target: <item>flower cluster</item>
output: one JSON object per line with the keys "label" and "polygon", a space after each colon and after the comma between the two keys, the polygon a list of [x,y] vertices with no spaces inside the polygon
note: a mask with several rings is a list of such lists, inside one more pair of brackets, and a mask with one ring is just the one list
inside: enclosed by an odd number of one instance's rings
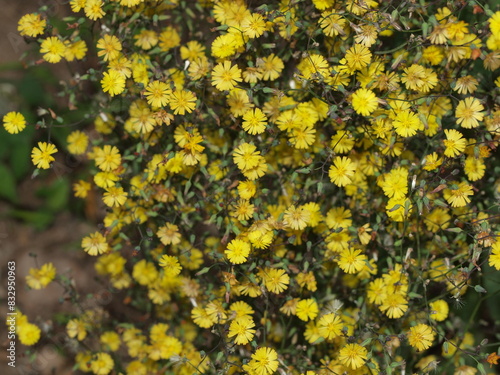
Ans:
{"label": "flower cluster", "polygon": [[[500,163],[496,152],[500,138],[500,45],[500,12],[475,2],[386,2],[371,0],[321,0],[260,2],[224,0],[175,1],[147,0],[70,0],[73,13],[68,30],[52,28],[43,13],[27,15],[19,21],[19,31],[39,44],[41,57],[48,63],[72,62],[77,74],[64,86],[71,108],[86,102],[89,122],[71,133],[59,148],[85,162],[87,174],[74,183],[74,197],[90,201],[100,195],[106,209],[102,228],[84,237],[80,248],[95,259],[95,268],[114,291],[125,294],[122,312],[90,307],[67,321],[66,332],[80,350],[75,359],[78,370],[95,374],[206,373],[269,375],[279,372],[295,374],[323,374],[456,373],[471,373],[486,360],[485,339],[495,340],[494,332],[472,334],[481,310],[475,309],[466,317],[457,307],[466,302],[486,307],[490,300],[478,294],[497,291],[500,251],[498,209]],[[32,157],[35,167],[48,170],[58,148],[48,140],[33,149]],[[28,126],[20,113],[8,113],[3,126],[14,136]],[[497,315],[482,316],[492,324]]]}

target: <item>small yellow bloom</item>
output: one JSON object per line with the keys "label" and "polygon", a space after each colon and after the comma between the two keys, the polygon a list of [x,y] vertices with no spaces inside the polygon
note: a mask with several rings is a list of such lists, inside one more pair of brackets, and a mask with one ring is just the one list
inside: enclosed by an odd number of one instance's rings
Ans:
{"label": "small yellow bloom", "polygon": [[26,126],[26,121],[24,117],[21,113],[12,111],[12,112],[7,113],[3,118],[3,125],[6,131],[11,134],[16,134],[22,131]]}
{"label": "small yellow bloom", "polygon": [[38,168],[45,169],[49,169],[51,162],[55,161],[55,158],[51,155],[58,151],[56,147],[52,144],[44,142],[38,142],[38,147],[34,147],[31,154],[32,161],[34,165]]}

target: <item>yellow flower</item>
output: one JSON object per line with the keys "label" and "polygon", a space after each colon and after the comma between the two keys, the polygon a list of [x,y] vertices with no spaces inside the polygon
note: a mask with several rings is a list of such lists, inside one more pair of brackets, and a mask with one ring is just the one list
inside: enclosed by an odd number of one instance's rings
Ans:
{"label": "yellow flower", "polygon": [[101,335],[99,340],[101,344],[102,345],[109,350],[113,351],[117,351],[119,349],[120,345],[120,337],[116,332],[112,331],[107,331],[102,334]]}
{"label": "yellow flower", "polygon": [[241,75],[241,71],[237,65],[231,65],[231,61],[225,60],[214,67],[212,71],[212,85],[216,87],[219,91],[230,90],[234,88],[238,82],[242,81]]}
{"label": "yellow flower", "polygon": [[84,58],[88,50],[86,43],[82,40],[80,40],[73,43],[68,42],[70,41],[65,41],[66,48],[64,57],[68,61],[74,61],[75,59],[80,60]]}
{"label": "yellow flower", "polygon": [[245,131],[251,135],[260,134],[264,132],[266,128],[267,122],[267,118],[260,108],[254,108],[256,109],[251,109],[247,111],[243,114],[243,121],[242,126]]}
{"label": "yellow flower", "polygon": [[278,367],[279,363],[277,359],[278,358],[277,353],[274,349],[267,347],[262,347],[258,349],[252,354],[251,359],[247,365],[243,365],[243,369],[248,373],[252,375],[269,375],[274,374]]}
{"label": "yellow flower", "polygon": [[22,131],[26,126],[26,121],[24,117],[21,113],[12,111],[3,116],[3,125],[6,131],[11,134],[16,134]]}
{"label": "yellow flower", "polygon": [[98,40],[96,46],[99,51],[97,52],[97,56],[102,57],[104,61],[112,61],[120,56],[120,51],[122,50],[122,46],[120,40],[116,36],[112,35],[105,34]]}
{"label": "yellow flower", "polygon": [[315,7],[319,10],[324,10],[333,6],[334,4],[334,0],[313,0],[313,3]]}
{"label": "yellow flower", "polygon": [[285,226],[294,230],[302,230],[308,225],[310,217],[310,213],[302,206],[296,207],[292,205],[285,211],[283,219],[283,223]]}
{"label": "yellow flower", "polygon": [[455,83],[454,91],[456,91],[460,94],[466,94],[475,92],[479,83],[475,77],[468,75],[463,77],[458,78],[456,82]]}
{"label": "yellow flower", "polygon": [[491,252],[489,258],[489,266],[494,267],[498,270],[500,270],[500,241],[498,240],[492,245]]}
{"label": "yellow flower", "polygon": [[68,335],[71,339],[76,337],[78,341],[80,341],[84,340],[87,335],[87,326],[83,320],[77,319],[71,319],[66,325],[66,331]]}
{"label": "yellow flower", "polygon": [[91,362],[91,366],[90,366],[92,370],[95,375],[107,375],[113,370],[114,366],[114,362],[112,358],[108,353],[101,352],[96,354],[93,358]]}
{"label": "yellow flower", "polygon": [[243,143],[233,151],[233,160],[240,170],[247,170],[253,168],[259,164],[260,157],[260,151],[257,151],[256,146],[252,144],[247,143]]}
{"label": "yellow flower", "polygon": [[360,44],[356,44],[347,50],[345,57],[346,63],[349,69],[352,71],[360,70],[369,65],[371,61],[372,55],[368,48]]}
{"label": "yellow flower", "polygon": [[187,113],[191,113],[195,109],[196,105],[196,100],[197,100],[196,96],[193,92],[186,90],[175,90],[171,95],[169,104],[175,115],[180,114],[178,115],[183,115]]}
{"label": "yellow flower", "polygon": [[211,46],[212,56],[216,57],[220,59],[224,59],[229,57],[236,53],[237,46],[237,42],[236,35],[232,33],[227,33],[219,36],[213,41]]}
{"label": "yellow flower", "polygon": [[84,8],[86,3],[86,0],[70,0],[70,3],[72,11],[76,13],[77,12],[78,12]]}
{"label": "yellow flower", "polygon": [[103,77],[101,81],[100,81],[102,88],[104,92],[108,92],[111,97],[122,93],[125,89],[125,85],[126,79],[124,75],[117,71],[112,69],[107,70],[109,71],[103,73]]}
{"label": "yellow flower", "polygon": [[264,19],[260,14],[256,13],[251,14],[246,16],[241,23],[241,27],[244,35],[248,36],[250,38],[256,38],[262,35],[266,29],[266,23]]}
{"label": "yellow flower", "polygon": [[350,210],[343,207],[334,207],[328,211],[326,217],[325,221],[327,225],[330,229],[349,228],[352,224],[352,214]]}
{"label": "yellow flower", "polygon": [[208,328],[212,327],[216,322],[217,324],[217,315],[215,314],[209,314],[206,309],[200,306],[197,306],[192,309],[191,313],[191,317],[196,325],[197,325],[201,328]]}
{"label": "yellow flower", "polygon": [[305,339],[310,343],[313,343],[317,341],[323,337],[319,334],[319,330],[317,325],[315,321],[311,321],[306,324],[306,328],[304,334]]}
{"label": "yellow flower", "polygon": [[52,63],[58,63],[63,57],[65,55],[66,47],[62,41],[56,37],[50,37],[42,41],[41,46],[40,53],[44,54],[43,57],[47,62]]}
{"label": "yellow flower", "polygon": [[416,134],[418,130],[423,130],[424,128],[422,123],[417,114],[409,110],[402,110],[397,112],[396,116],[392,124],[395,129],[396,133],[404,137],[408,137],[412,136]]}
{"label": "yellow flower", "polygon": [[402,75],[401,80],[405,85],[407,89],[412,90],[418,90],[425,84],[425,80],[426,76],[425,69],[423,66],[417,64],[413,64],[409,67],[404,69],[404,71]]}
{"label": "yellow flower", "polygon": [[46,26],[46,20],[41,17],[41,15],[33,13],[23,15],[18,22],[18,30],[21,36],[35,37],[44,33],[44,29]]}
{"label": "yellow flower", "polygon": [[86,198],[91,188],[91,184],[83,180],[79,180],[79,181],[73,184],[73,188],[75,197],[82,198]]}
{"label": "yellow flower", "polygon": [[84,9],[85,14],[89,19],[94,21],[101,18],[105,15],[105,13],[102,9],[102,8],[104,4],[102,0],[87,0]]}
{"label": "yellow flower", "polygon": [[257,67],[262,75],[261,79],[266,80],[273,81],[277,79],[280,75],[284,67],[284,63],[279,57],[274,54],[271,54],[262,58],[257,59]]}
{"label": "yellow flower", "polygon": [[464,170],[467,176],[470,181],[476,181],[482,178],[485,174],[486,166],[483,159],[472,156],[468,156],[465,161]]}
{"label": "yellow flower", "polygon": [[447,189],[443,192],[445,198],[452,207],[462,207],[470,203],[470,198],[468,197],[474,194],[471,186],[465,182],[461,182],[456,188]]}
{"label": "yellow flower", "polygon": [[99,232],[95,232],[87,236],[82,239],[81,245],[84,251],[88,253],[89,255],[94,256],[106,253],[109,249],[109,247],[105,237]]}
{"label": "yellow flower", "polygon": [[179,263],[177,256],[163,255],[162,256],[159,260],[159,264],[164,270],[166,276],[170,278],[179,275],[182,269],[182,267]]}
{"label": "yellow flower", "polygon": [[17,329],[17,335],[21,344],[29,346],[35,345],[40,339],[41,331],[39,327],[34,324],[30,323],[26,323],[22,324],[18,324]]}
{"label": "yellow flower", "polygon": [[345,35],[344,29],[346,22],[346,20],[338,14],[334,14],[330,11],[322,12],[319,24],[322,29],[324,34],[331,37],[338,35]]}
{"label": "yellow flower", "polygon": [[425,157],[423,161],[424,163],[423,169],[429,171],[435,170],[436,169],[442,164],[443,160],[436,152],[433,152]]}
{"label": "yellow flower", "polygon": [[454,129],[445,129],[444,131],[446,138],[443,142],[446,148],[444,152],[445,156],[452,157],[457,156],[465,150],[466,146],[466,140],[460,132]]}
{"label": "yellow flower", "polygon": [[311,271],[306,273],[304,272],[299,273],[296,278],[298,284],[303,288],[305,287],[308,290],[313,292],[317,290],[317,282],[313,272]]}
{"label": "yellow flower", "polygon": [[281,269],[267,268],[261,273],[264,280],[264,284],[267,290],[273,293],[278,294],[282,292],[288,288],[289,281],[289,277],[285,270]]}
{"label": "yellow flower", "polygon": [[101,148],[94,148],[94,157],[96,165],[103,171],[107,172],[108,171],[112,171],[116,169],[120,166],[121,162],[121,156],[117,146],[105,145]]}
{"label": "yellow flower", "polygon": [[238,193],[242,199],[247,199],[247,200],[253,197],[256,193],[257,192],[256,183],[252,181],[240,181],[237,187]]}
{"label": "yellow flower", "polygon": [[164,245],[171,245],[169,244],[175,245],[179,244],[181,241],[181,234],[179,233],[179,229],[177,225],[173,224],[167,222],[164,226],[160,227],[156,233],[160,240]]}
{"label": "yellow flower", "polygon": [[317,327],[318,331],[318,334],[326,340],[331,340],[341,335],[344,324],[341,318],[337,314],[333,313],[327,313],[329,314],[322,315],[319,319]]}
{"label": "yellow flower", "polygon": [[349,274],[353,274],[358,272],[365,266],[365,262],[367,259],[366,255],[362,254],[362,250],[358,250],[351,248],[341,250],[340,254],[340,258],[338,262],[339,267],[345,272]]}
{"label": "yellow flower", "polygon": [[134,36],[134,39],[137,41],[133,44],[145,50],[148,50],[155,46],[158,42],[158,36],[155,31],[151,30],[144,29]]}
{"label": "yellow flower", "polygon": [[167,52],[171,49],[179,46],[180,44],[181,38],[177,30],[170,26],[166,26],[160,33],[158,38],[159,42],[159,46],[162,52]]}
{"label": "yellow flower", "polygon": [[248,256],[250,253],[251,247],[249,243],[245,241],[237,239],[234,239],[227,245],[227,249],[225,250],[225,254],[229,261],[233,264],[241,264],[247,261]]}
{"label": "yellow flower", "polygon": [[359,368],[364,365],[367,359],[367,349],[359,344],[348,344],[342,348],[339,353],[339,361],[344,365],[354,370]]}
{"label": "yellow flower", "polygon": [[434,339],[434,333],[431,327],[425,324],[419,324],[411,328],[407,334],[407,337],[410,345],[418,351],[422,351],[425,350],[431,346]]}
{"label": "yellow flower", "polygon": [[238,318],[246,316],[251,317],[251,315],[255,312],[253,308],[250,305],[243,301],[238,301],[233,303],[232,303],[229,308],[229,312],[230,311],[235,314],[235,318]]}
{"label": "yellow flower", "polygon": [[38,142],[38,147],[34,147],[31,154],[32,161],[34,165],[38,168],[45,169],[50,169],[50,163],[56,159],[51,155],[58,151],[56,147],[52,144],[44,142]]}
{"label": "yellow flower", "polygon": [[67,138],[68,146],[68,150],[71,154],[76,155],[81,155],[85,153],[89,142],[89,139],[87,135],[81,131],[76,130],[69,134]]}
{"label": "yellow flower", "polygon": [[149,104],[154,107],[162,107],[168,104],[172,92],[169,87],[166,83],[161,81],[155,80],[146,87],[146,91],[145,95]]}
{"label": "yellow flower", "polygon": [[148,261],[144,259],[142,259],[134,265],[132,273],[133,278],[141,285],[146,286],[150,286],[158,282],[159,277],[159,273],[154,263]]}
{"label": "yellow flower", "polygon": [[451,217],[446,209],[440,208],[439,207],[434,209],[431,213],[427,214],[424,218],[425,225],[427,226],[427,229],[434,233],[440,230],[447,229],[451,221]]}
{"label": "yellow flower", "polygon": [[200,42],[196,41],[190,41],[180,48],[181,58],[184,60],[195,60],[204,57],[205,50],[205,46],[203,46]]}
{"label": "yellow flower", "polygon": [[381,311],[385,313],[389,318],[394,319],[400,318],[407,311],[408,307],[408,303],[406,299],[400,294],[394,293],[386,295],[381,306],[379,307]]}
{"label": "yellow flower", "polygon": [[322,55],[316,54],[311,54],[306,57],[299,63],[297,67],[301,73],[304,78],[308,80],[311,79],[324,79],[329,76],[329,66],[328,62]]}
{"label": "yellow flower", "polygon": [[371,46],[377,41],[378,33],[377,27],[374,25],[367,24],[369,25],[362,25],[360,26],[360,30],[354,38],[355,42],[363,45],[369,48]]}
{"label": "yellow flower", "polygon": [[296,311],[295,313],[298,318],[302,320],[307,322],[307,321],[315,319],[318,314],[319,311],[317,303],[314,299],[310,298],[312,299],[304,299],[299,301],[296,306]]}
{"label": "yellow flower", "polygon": [[46,287],[54,279],[56,274],[56,270],[52,263],[45,263],[40,269],[32,268],[30,269],[29,274],[26,278],[26,282],[29,287],[33,289],[41,289]]}
{"label": "yellow flower", "polygon": [[429,304],[430,312],[430,318],[436,321],[440,322],[444,320],[448,317],[449,309],[448,303],[444,300],[440,299],[432,302]]}
{"label": "yellow flower", "polygon": [[241,316],[243,317],[238,317],[232,321],[229,327],[228,337],[232,337],[236,336],[234,339],[234,343],[238,345],[244,345],[252,340],[256,331],[254,328],[255,324],[252,318],[248,316]]}
{"label": "yellow flower", "polygon": [[479,100],[473,97],[468,97],[465,99],[460,101],[456,108],[455,115],[457,118],[457,123],[463,127],[467,129],[474,128],[479,126],[479,121],[482,121],[484,117],[483,113],[480,112],[484,110],[483,105],[479,101]]}
{"label": "yellow flower", "polygon": [[128,194],[124,191],[122,187],[118,187],[114,186],[107,189],[103,196],[103,201],[108,207],[121,206],[126,202]]}
{"label": "yellow flower", "polygon": [[329,170],[329,175],[331,182],[340,187],[350,184],[355,173],[356,166],[351,160],[350,158],[344,156],[342,157],[338,156],[333,160],[333,164]]}
{"label": "yellow flower", "polygon": [[353,108],[357,113],[362,115],[367,116],[377,109],[378,105],[378,100],[374,92],[368,89],[362,88],[356,91],[352,96],[352,104]]}

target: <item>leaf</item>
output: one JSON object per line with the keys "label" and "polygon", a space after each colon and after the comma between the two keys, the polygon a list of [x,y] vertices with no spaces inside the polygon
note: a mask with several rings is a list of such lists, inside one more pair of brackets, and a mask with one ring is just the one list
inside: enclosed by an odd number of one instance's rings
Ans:
{"label": "leaf", "polygon": [[210,270],[210,267],[204,267],[204,268],[197,272],[196,275],[197,276],[202,275],[206,273]]}
{"label": "leaf", "polygon": [[310,168],[308,167],[304,168],[302,168],[295,171],[295,172],[303,174],[309,174],[310,172]]}
{"label": "leaf", "polygon": [[52,212],[62,211],[67,205],[69,197],[70,191],[70,184],[68,179],[64,178],[58,178],[55,182],[48,186],[40,188],[37,192],[37,196],[45,198],[45,207]]}
{"label": "leaf", "polygon": [[474,288],[475,291],[479,293],[487,293],[487,290],[485,289],[480,285],[476,285]]}
{"label": "leaf", "polygon": [[480,372],[482,375],[486,375],[487,374],[482,363],[478,363],[477,367]]}
{"label": "leaf", "polygon": [[1,180],[0,189],[0,196],[9,200],[14,203],[18,201],[16,190],[16,186],[14,177],[12,171],[4,165],[0,163],[0,182]]}
{"label": "leaf", "polygon": [[434,199],[432,202],[436,205],[438,206],[445,207],[447,208],[448,206],[446,203],[438,199]]}
{"label": "leaf", "polygon": [[45,229],[51,223],[53,219],[53,215],[51,212],[43,211],[39,211],[35,212],[23,210],[12,210],[9,214],[14,217],[21,219],[34,226],[36,229],[41,230]]}
{"label": "leaf", "polygon": [[492,318],[496,321],[500,321],[500,309],[498,309],[498,297],[494,297],[500,293],[500,272],[496,271],[496,269],[488,264],[486,261],[482,266],[483,272],[482,283],[487,290],[489,291],[488,296],[493,296],[486,299],[485,303],[488,307],[488,311]]}

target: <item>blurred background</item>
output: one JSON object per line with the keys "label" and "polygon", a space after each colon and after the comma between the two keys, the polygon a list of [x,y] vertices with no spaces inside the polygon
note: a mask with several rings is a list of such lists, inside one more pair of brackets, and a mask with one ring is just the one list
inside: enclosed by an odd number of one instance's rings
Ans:
{"label": "blurred background", "polygon": [[[17,22],[22,15],[32,12],[45,5],[52,14],[66,14],[70,11],[66,0],[0,0],[0,117],[11,111],[20,111],[25,117],[29,126],[21,133],[13,136],[7,133],[2,126],[0,130],[0,274],[2,286],[0,290],[0,315],[4,320],[7,311],[6,286],[7,261],[16,261],[16,305],[30,320],[42,329],[42,340],[33,347],[25,347],[18,342],[16,349],[16,369],[7,366],[6,350],[8,341],[5,323],[0,326],[0,342],[3,353],[0,357],[0,374],[73,374],[70,360],[60,354],[61,343],[44,337],[44,332],[51,332],[53,321],[63,313],[77,313],[73,304],[68,302],[68,289],[61,283],[52,282],[45,290],[29,290],[24,279],[31,269],[52,261],[57,270],[57,274],[70,282],[81,296],[92,298],[91,292],[97,290],[94,270],[89,258],[79,247],[82,237],[95,230],[96,221],[88,218],[93,207],[84,207],[73,198],[71,185],[78,176],[80,161],[68,157],[67,153],[59,147],[58,157],[53,168],[33,178],[34,167],[30,159],[31,149],[39,141],[47,141],[47,131],[36,132],[37,111],[51,109],[59,114],[66,110],[63,103],[56,102],[55,94],[62,72],[67,70],[58,65],[43,63],[28,68],[27,63],[40,59],[35,46],[29,44],[17,33]],[[50,131],[51,142],[59,144],[71,129],[67,127],[61,127]],[[78,111],[73,111],[72,117],[78,117]]]}

